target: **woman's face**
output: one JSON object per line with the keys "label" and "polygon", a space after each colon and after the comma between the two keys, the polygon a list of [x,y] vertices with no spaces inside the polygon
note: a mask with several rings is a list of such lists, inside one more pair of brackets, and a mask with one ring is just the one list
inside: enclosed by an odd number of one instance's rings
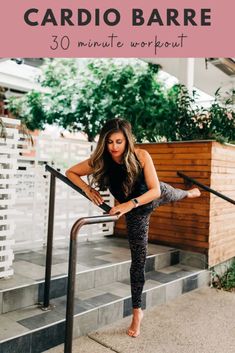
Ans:
{"label": "woman's face", "polygon": [[111,155],[114,160],[120,161],[124,152],[125,152],[126,144],[126,139],[124,135],[121,131],[113,133],[108,137],[107,142],[107,147],[108,151]]}

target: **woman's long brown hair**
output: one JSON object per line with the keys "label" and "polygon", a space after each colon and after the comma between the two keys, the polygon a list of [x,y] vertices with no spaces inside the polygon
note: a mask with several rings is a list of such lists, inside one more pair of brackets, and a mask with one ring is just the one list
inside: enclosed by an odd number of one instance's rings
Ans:
{"label": "woman's long brown hair", "polygon": [[122,161],[126,168],[127,173],[126,178],[123,183],[122,189],[126,197],[132,190],[134,184],[141,170],[141,165],[134,153],[134,138],[132,132],[131,126],[129,122],[123,119],[119,118],[115,118],[107,121],[101,130],[98,142],[96,148],[91,157],[91,161],[90,163],[93,170],[93,174],[91,177],[91,184],[98,186],[100,190],[104,190],[110,186],[110,179],[109,172],[110,160],[111,156],[107,148],[107,141],[111,134],[118,132],[122,132],[126,139],[126,145]]}

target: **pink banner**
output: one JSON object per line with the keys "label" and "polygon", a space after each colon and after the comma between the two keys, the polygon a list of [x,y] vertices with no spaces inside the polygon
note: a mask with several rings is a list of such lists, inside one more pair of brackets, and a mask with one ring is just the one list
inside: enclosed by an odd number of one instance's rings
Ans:
{"label": "pink banner", "polygon": [[234,24],[235,1],[227,0],[222,1],[208,0],[150,0],[146,1],[138,0],[118,0],[92,0],[82,1],[48,0],[44,1],[40,0],[1,0],[1,14],[0,29],[2,37],[0,51],[0,57],[131,57],[230,57],[235,55]]}

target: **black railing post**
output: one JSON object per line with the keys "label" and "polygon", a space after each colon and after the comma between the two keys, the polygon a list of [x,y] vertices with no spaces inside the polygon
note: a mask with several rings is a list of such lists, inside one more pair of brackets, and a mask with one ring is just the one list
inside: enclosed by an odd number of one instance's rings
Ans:
{"label": "black railing post", "polygon": [[53,238],[54,215],[55,197],[55,190],[56,178],[51,172],[50,182],[50,186],[49,207],[48,223],[47,242],[46,262],[45,277],[44,297],[44,301],[42,309],[44,310],[48,310],[50,306],[50,286],[51,274],[52,260]]}
{"label": "black railing post", "polygon": [[70,237],[69,265],[68,272],[67,296],[66,315],[65,340],[64,349],[64,353],[72,353],[73,326],[74,304],[75,283],[76,279],[77,247],[77,239],[78,233],[80,229],[83,225],[90,224],[94,224],[106,222],[113,222],[119,219],[119,215],[103,215],[101,216],[86,217],[80,219],[75,222],[71,230]]}

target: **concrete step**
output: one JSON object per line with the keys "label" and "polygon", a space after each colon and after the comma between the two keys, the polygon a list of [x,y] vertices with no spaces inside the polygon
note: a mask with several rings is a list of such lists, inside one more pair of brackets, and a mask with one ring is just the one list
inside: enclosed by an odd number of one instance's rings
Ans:
{"label": "concrete step", "polygon": [[[86,290],[94,288],[127,278],[129,275],[130,261],[130,252],[128,243],[126,239],[111,238],[96,242],[96,241],[78,245],[78,258],[76,282],[76,291]],[[43,301],[44,288],[45,258],[45,251],[32,252],[16,254],[14,265],[15,273],[13,278],[0,280],[0,314],[2,314],[29,306],[34,305]],[[204,255],[196,254],[189,254],[174,248],[152,244],[149,244],[146,266],[146,271],[157,270],[167,266],[176,264],[180,262],[192,265],[199,268],[204,262]],[[68,252],[68,248],[55,248],[53,254],[53,262],[50,295],[52,299],[66,295],[67,288]]]}
{"label": "concrete step", "polygon": [[[0,323],[1,329],[0,338],[1,340],[0,353],[41,353],[64,342],[65,316],[65,310],[66,296],[64,295],[51,300],[55,307],[52,311],[46,312],[42,312],[36,305],[0,315]],[[78,287],[75,298],[74,333],[74,338],[81,336],[98,329],[110,323],[132,314],[129,275],[124,278],[121,277],[108,283],[103,283],[88,289]],[[146,281],[143,293],[143,309],[167,302],[185,293],[209,285],[210,274],[208,270],[200,269],[177,262],[179,251],[176,257],[177,251],[168,252],[168,259],[176,263],[162,266],[160,258],[167,260],[161,255],[151,257],[147,264]],[[105,272],[102,275],[97,273],[97,276],[101,277],[105,276]],[[154,268],[158,263],[160,268]]]}

